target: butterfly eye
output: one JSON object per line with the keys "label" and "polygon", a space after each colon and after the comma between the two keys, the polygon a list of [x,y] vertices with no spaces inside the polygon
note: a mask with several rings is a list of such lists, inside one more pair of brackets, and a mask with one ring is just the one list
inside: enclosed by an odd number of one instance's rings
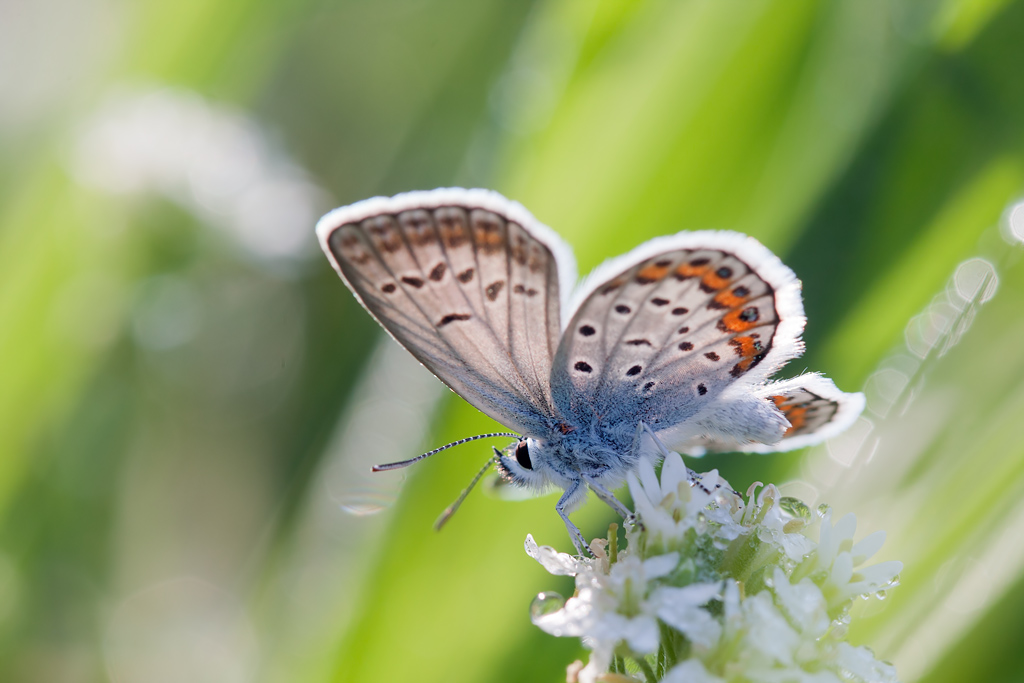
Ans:
{"label": "butterfly eye", "polygon": [[515,454],[516,460],[521,467],[527,470],[532,470],[532,463],[530,459],[528,448],[526,440],[523,440],[518,443]]}

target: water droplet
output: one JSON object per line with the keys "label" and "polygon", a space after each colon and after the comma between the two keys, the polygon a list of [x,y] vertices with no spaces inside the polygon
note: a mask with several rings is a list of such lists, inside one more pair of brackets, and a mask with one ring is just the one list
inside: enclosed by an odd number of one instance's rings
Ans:
{"label": "water droplet", "polygon": [[783,512],[794,518],[806,520],[811,520],[811,513],[809,507],[800,500],[794,497],[785,496],[780,499],[779,504]]}
{"label": "water droplet", "polygon": [[831,508],[827,503],[823,503],[818,505],[816,509],[817,513],[820,517],[824,517],[831,512]]}
{"label": "water droplet", "polygon": [[889,593],[885,590],[879,590],[874,594],[877,599],[879,600],[883,600],[887,599]]}
{"label": "water droplet", "polygon": [[531,603],[530,608],[531,621],[536,622],[543,617],[558,611],[564,607],[565,600],[558,592],[546,591],[537,594]]}

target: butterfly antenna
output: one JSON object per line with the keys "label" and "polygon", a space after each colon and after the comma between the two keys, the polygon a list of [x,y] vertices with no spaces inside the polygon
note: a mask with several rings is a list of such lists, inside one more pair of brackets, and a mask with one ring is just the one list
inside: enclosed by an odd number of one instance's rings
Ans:
{"label": "butterfly antenna", "polygon": [[407,460],[373,466],[372,471],[374,472],[387,471],[406,467],[452,447],[473,441],[486,438],[503,437],[508,437],[518,439],[523,438],[519,435],[514,433],[508,433],[500,432],[498,433],[489,433],[465,438],[458,440],[415,457]]}
{"label": "butterfly antenna", "polygon": [[446,522],[452,517],[475,486],[491,466],[497,461],[501,454],[497,449],[494,449],[495,455],[488,459],[483,468],[476,474],[467,487],[463,490],[455,501],[451,505],[447,507],[434,523],[434,530],[439,531]]}

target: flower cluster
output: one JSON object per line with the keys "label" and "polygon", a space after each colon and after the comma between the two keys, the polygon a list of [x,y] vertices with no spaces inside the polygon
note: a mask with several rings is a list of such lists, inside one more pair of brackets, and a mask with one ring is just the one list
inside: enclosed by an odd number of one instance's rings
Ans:
{"label": "flower cluster", "polygon": [[614,524],[608,539],[597,539],[590,545],[594,558],[580,558],[557,552],[526,537],[526,552],[553,574],[576,576],[576,594],[567,601],[552,593],[540,593],[531,608],[533,623],[553,635],[580,637],[592,651],[588,664],[570,666],[569,680],[581,683],[646,680],[684,683],[718,683],[726,681],[836,683],[840,681],[896,682],[895,668],[875,658],[870,650],[845,643],[848,610],[855,597],[879,594],[895,584],[902,564],[892,561],[861,567],[883,545],[884,532],[879,531],[853,544],[856,521],[852,513],[833,523],[831,509],[822,505],[815,515],[799,500],[781,497],[775,486],[752,485],[745,500],[714,471],[694,477],[676,453],[665,459],[660,478],[648,463],[629,482],[638,522],[626,530],[627,550],[618,551]]}

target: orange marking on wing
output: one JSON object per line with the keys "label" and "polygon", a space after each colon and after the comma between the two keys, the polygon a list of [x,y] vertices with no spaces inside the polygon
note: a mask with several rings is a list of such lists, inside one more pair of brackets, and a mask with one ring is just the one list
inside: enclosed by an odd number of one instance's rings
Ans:
{"label": "orange marking on wing", "polygon": [[752,336],[734,337],[729,342],[741,359],[733,368],[731,372],[732,376],[738,376],[744,373],[763,358],[763,347],[761,343]]}
{"label": "orange marking on wing", "polygon": [[789,436],[793,433],[801,428],[806,424],[808,406],[796,407],[786,396],[778,395],[769,397],[781,411],[790,423],[791,426],[784,432],[784,437]]}
{"label": "orange marking on wing", "polygon": [[792,408],[788,410],[784,409],[783,411],[786,417],[789,421],[791,425],[786,431],[784,436],[788,436],[801,428],[805,425],[807,409],[805,406],[800,408]]}
{"label": "orange marking on wing", "polygon": [[399,250],[403,247],[403,243],[398,231],[391,222],[381,216],[370,225],[366,231],[371,242],[375,248],[379,251],[387,253],[393,253]]}
{"label": "orange marking on wing", "polygon": [[709,269],[708,265],[695,266],[688,263],[682,263],[675,269],[675,275],[681,279],[684,279],[703,276]]}
{"label": "orange marking on wing", "polygon": [[702,277],[702,282],[705,287],[711,290],[720,290],[726,287],[729,283],[731,279],[721,277],[714,271],[707,268],[708,272]]}
{"label": "orange marking on wing", "polygon": [[497,225],[493,226],[494,229],[489,229],[491,226],[484,227],[477,225],[474,230],[476,243],[483,250],[489,252],[497,250],[503,247],[505,243],[504,237]]}
{"label": "orange marking on wing", "polygon": [[715,308],[734,308],[743,305],[748,301],[749,297],[743,297],[735,295],[732,290],[721,292],[714,297]]}
{"label": "orange marking on wing", "polygon": [[741,317],[745,309],[739,308],[735,308],[727,313],[720,321],[720,326],[725,328],[727,332],[744,332],[758,325],[758,319],[749,320],[745,320]]}
{"label": "orange marking on wing", "polygon": [[637,279],[643,283],[650,283],[659,281],[665,277],[669,271],[669,265],[659,265],[656,263],[652,263],[641,269],[637,274]]}
{"label": "orange marking on wing", "polygon": [[469,241],[469,234],[467,225],[459,216],[445,215],[441,215],[438,219],[438,224],[442,240],[446,247],[452,249],[457,248]]}

